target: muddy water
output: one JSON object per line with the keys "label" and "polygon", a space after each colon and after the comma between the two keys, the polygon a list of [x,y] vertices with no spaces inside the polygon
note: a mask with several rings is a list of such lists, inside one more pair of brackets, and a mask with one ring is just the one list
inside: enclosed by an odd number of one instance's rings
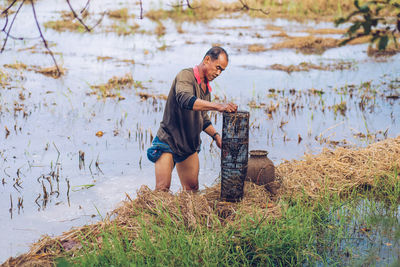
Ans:
{"label": "muddy water", "polygon": [[[50,29],[44,31],[60,64],[68,70],[61,79],[54,79],[32,71],[0,68],[11,76],[10,84],[0,89],[0,178],[4,182],[0,186],[1,215],[0,262],[10,256],[27,251],[29,244],[44,234],[57,235],[72,227],[97,221],[103,217],[125,198],[125,193],[133,195],[141,185],[154,186],[153,165],[147,160],[145,151],[156,132],[162,115],[164,99],[142,99],[135,93],[167,94],[172,80],[179,70],[199,63],[203,55],[212,44],[222,44],[231,56],[227,70],[212,84],[214,96],[236,102],[240,109],[250,111],[250,134],[249,149],[266,149],[276,165],[284,159],[300,158],[306,152],[318,153],[322,148],[336,145],[363,146],[380,139],[397,136],[400,128],[395,116],[400,113],[399,100],[386,98],[392,95],[399,95],[400,73],[399,55],[377,60],[366,56],[367,44],[330,49],[319,55],[305,55],[291,49],[271,50],[255,53],[248,52],[248,44],[262,44],[267,48],[283,39],[271,36],[280,31],[268,30],[268,25],[279,26],[291,36],[307,35],[304,31],[310,28],[333,28],[332,23],[301,23],[279,20],[222,17],[207,23],[185,23],[181,25],[183,33],[179,33],[171,20],[163,21],[167,33],[160,37],[152,34],[157,24],[148,20],[130,19],[128,23],[138,23],[145,32],[123,36],[105,31],[114,21],[106,16],[101,25],[93,33],[57,32]],[[9,40],[6,51],[0,55],[0,66],[21,62],[29,66],[51,67],[52,62],[38,39],[22,41]],[[201,156],[200,183],[202,187],[213,184],[221,172],[219,151],[204,134]],[[116,90],[125,100],[115,98],[99,98],[90,86],[104,83],[114,76],[122,77],[128,72],[143,86]],[[348,62],[353,66],[348,70],[296,72],[289,73],[270,69],[271,64],[297,65],[302,62],[327,65]],[[38,37],[29,6],[24,6],[12,32],[18,36]],[[36,6],[41,23],[60,18],[58,12],[67,8],[64,1],[38,1]],[[129,6],[126,1],[115,7],[113,1],[102,1],[91,6],[95,21],[101,11]],[[178,177],[174,171],[171,190],[176,191],[180,188]],[[222,116],[212,114],[216,127],[221,132]],[[84,152],[84,161],[79,169],[79,151]],[[139,9],[135,6],[130,11],[138,15]],[[112,59],[102,61],[97,58],[106,56]],[[105,133],[102,137],[95,136],[98,131]],[[127,63],[122,60],[134,60],[135,64]]]}

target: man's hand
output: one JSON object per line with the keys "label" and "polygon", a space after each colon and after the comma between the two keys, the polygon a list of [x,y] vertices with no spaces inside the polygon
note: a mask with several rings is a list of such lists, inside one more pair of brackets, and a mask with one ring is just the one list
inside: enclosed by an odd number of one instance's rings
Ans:
{"label": "man's hand", "polygon": [[219,112],[235,112],[237,111],[237,107],[238,107],[236,104],[232,103],[228,103],[224,104],[219,104],[218,109]]}

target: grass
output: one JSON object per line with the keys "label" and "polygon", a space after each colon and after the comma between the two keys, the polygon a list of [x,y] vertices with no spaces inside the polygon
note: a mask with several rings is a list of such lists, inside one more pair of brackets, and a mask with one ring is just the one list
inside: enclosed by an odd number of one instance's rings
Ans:
{"label": "grass", "polygon": [[[151,19],[160,20],[170,18],[176,21],[207,21],[214,18],[219,15],[229,13],[243,11],[254,17],[272,18],[283,17],[287,19],[293,19],[297,20],[312,19],[317,20],[330,21],[336,18],[347,14],[354,9],[354,0],[343,0],[339,1],[331,0],[253,0],[242,1],[247,5],[244,6],[239,0],[232,3],[225,3],[218,1],[195,0],[190,2],[193,9],[182,6],[177,6],[170,10],[149,10],[145,15]],[[366,1],[360,1],[361,4]]]}
{"label": "grass", "polygon": [[141,230],[133,241],[127,232],[114,226],[110,226],[101,236],[103,242],[100,249],[95,245],[87,245],[76,259],[71,263],[83,266],[95,266],[164,265],[173,266],[204,265],[208,266],[225,265],[235,266],[262,265],[280,266],[302,262],[306,255],[312,255],[316,252],[309,246],[313,239],[312,223],[315,217],[311,212],[300,205],[296,205],[287,209],[282,220],[275,222],[269,221],[265,223],[265,218],[254,217],[250,215],[244,215],[236,225],[225,227],[219,226],[213,229],[199,225],[192,229],[186,228],[182,219],[178,224],[172,219],[167,211],[163,211],[160,216],[147,220],[144,213],[140,225]]}
{"label": "grass", "polygon": [[48,21],[44,23],[44,27],[47,28],[53,29],[53,30],[61,32],[64,31],[78,32],[82,33],[86,31],[83,25],[77,21],[71,20],[56,20],[54,21]]}
{"label": "grass", "polygon": [[[355,189],[345,195],[331,194],[326,187],[317,201],[312,201],[306,196],[295,198],[287,197],[281,201],[282,213],[279,218],[270,218],[262,216],[250,207],[247,211],[237,215],[236,220],[229,224],[219,223],[207,225],[207,223],[199,224],[189,227],[184,218],[167,210],[160,200],[154,214],[142,210],[133,218],[138,223],[123,229],[111,223],[101,234],[95,237],[80,239],[84,248],[73,252],[74,258],[67,257],[58,259],[59,265],[98,266],[133,266],[140,265],[163,266],[290,266],[323,264],[330,265],[369,263],[376,261],[376,251],[366,250],[362,247],[358,248],[356,242],[352,242],[356,233],[358,238],[367,240],[366,235],[373,232],[363,232],[362,229],[380,228],[380,223],[387,225],[384,232],[388,234],[388,229],[394,229],[388,236],[396,240],[400,233],[396,218],[396,210],[400,202],[400,181],[396,170],[391,174],[375,179],[376,186],[365,189]],[[381,209],[376,207],[384,205],[384,217]],[[359,203],[364,203],[361,209]]]}

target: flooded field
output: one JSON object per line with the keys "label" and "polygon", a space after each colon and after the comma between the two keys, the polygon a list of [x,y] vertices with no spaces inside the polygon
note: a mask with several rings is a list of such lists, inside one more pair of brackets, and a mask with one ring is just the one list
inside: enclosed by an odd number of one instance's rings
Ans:
{"label": "flooded field", "polygon": [[[299,159],[305,152],[318,153],[324,148],[363,146],[379,140],[399,135],[400,125],[397,118],[400,113],[400,55],[375,57],[368,55],[368,44],[358,44],[339,47],[320,48],[311,51],[286,44],[287,37],[341,38],[341,31],[326,31],[334,28],[333,23],[299,22],[275,19],[225,15],[204,23],[183,22],[178,24],[168,19],[159,23],[147,18],[139,19],[140,10],[138,6],[130,7],[128,1],[116,4],[112,1],[91,4],[91,25],[95,24],[103,12],[129,7],[129,13],[124,17],[124,12],[104,15],[102,22],[90,33],[78,28],[57,30],[49,24],[43,32],[58,63],[66,73],[57,79],[42,73],[54,65],[38,36],[30,5],[23,5],[13,28],[13,35],[27,37],[24,41],[9,39],[4,52],[0,54],[0,184],[1,217],[0,262],[28,250],[29,244],[44,234],[56,235],[73,227],[97,221],[105,216],[128,194],[133,197],[142,184],[154,188],[154,165],[146,158],[146,151],[159,126],[165,102],[172,81],[179,70],[199,64],[206,51],[214,44],[222,45],[230,55],[230,62],[225,72],[212,84],[214,101],[232,101],[238,104],[240,110],[250,111],[250,128],[249,149],[264,149],[269,151],[269,156],[276,165],[284,160]],[[203,135],[202,150],[200,154],[200,188],[211,185],[220,177],[220,151],[207,135]],[[59,20],[68,7],[65,1],[43,1],[34,4],[41,24]],[[222,115],[210,113],[216,128],[221,131]],[[179,179],[174,171],[172,183],[172,191],[180,190]],[[144,10],[159,5],[154,3],[146,3]],[[7,1],[2,1],[0,6],[6,6]]]}

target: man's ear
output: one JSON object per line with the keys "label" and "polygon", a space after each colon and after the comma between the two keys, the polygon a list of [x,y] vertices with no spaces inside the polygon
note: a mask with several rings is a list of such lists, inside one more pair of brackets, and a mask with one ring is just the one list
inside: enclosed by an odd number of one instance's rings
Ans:
{"label": "man's ear", "polygon": [[206,55],[203,61],[205,64],[209,64],[211,60],[210,56],[207,55],[207,57]]}

